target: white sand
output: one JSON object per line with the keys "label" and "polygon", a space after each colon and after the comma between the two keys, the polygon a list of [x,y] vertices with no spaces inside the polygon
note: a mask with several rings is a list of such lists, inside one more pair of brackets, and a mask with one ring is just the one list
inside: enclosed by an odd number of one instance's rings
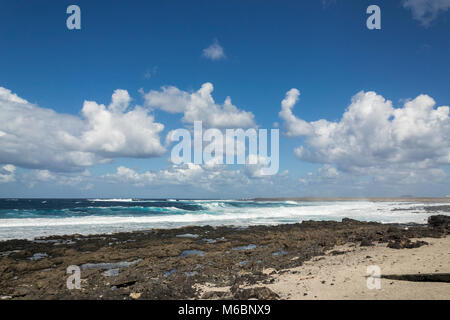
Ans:
{"label": "white sand", "polygon": [[332,250],[338,250],[349,251],[342,255],[327,255],[313,258],[313,260],[305,262],[303,266],[291,269],[286,273],[273,275],[275,282],[271,284],[265,285],[275,292],[280,295],[281,299],[450,299],[450,283],[432,282],[415,282],[385,279],[381,279],[381,289],[368,289],[367,284],[367,267],[371,265],[379,266],[382,274],[450,273],[450,237],[437,239],[431,238],[420,239],[429,242],[429,245],[413,249],[395,249],[387,248],[385,244],[378,244],[373,247],[351,247],[350,245],[338,246]]}
{"label": "white sand", "polygon": [[[362,247],[349,244],[338,246],[329,251],[323,256],[316,256],[312,260],[304,262],[302,266],[286,270],[281,273],[273,273],[274,269],[265,269],[264,272],[271,275],[274,280],[272,284],[258,283],[251,287],[266,286],[279,295],[281,299],[355,299],[359,300],[372,299],[450,299],[450,283],[436,282],[417,282],[394,280],[379,278],[380,289],[369,289],[367,285],[367,267],[375,265],[379,267],[382,274],[450,273],[450,237],[436,239],[432,238],[415,239],[411,240],[424,240],[430,244],[414,249],[395,249],[387,248],[387,244],[377,244],[372,247]],[[229,292],[230,287],[216,287],[212,284],[196,285],[204,293],[212,291]],[[341,255],[331,255],[330,252],[336,250],[347,252]],[[375,283],[369,279],[370,283]]]}

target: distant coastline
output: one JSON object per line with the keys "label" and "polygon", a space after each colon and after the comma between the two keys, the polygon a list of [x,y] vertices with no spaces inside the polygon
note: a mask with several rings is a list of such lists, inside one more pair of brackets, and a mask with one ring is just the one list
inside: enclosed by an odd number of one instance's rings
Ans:
{"label": "distant coastline", "polygon": [[248,199],[246,200],[259,201],[312,201],[310,202],[317,201],[361,201],[384,202],[390,202],[394,201],[403,202],[450,202],[450,196],[444,197],[268,197],[264,197]]}

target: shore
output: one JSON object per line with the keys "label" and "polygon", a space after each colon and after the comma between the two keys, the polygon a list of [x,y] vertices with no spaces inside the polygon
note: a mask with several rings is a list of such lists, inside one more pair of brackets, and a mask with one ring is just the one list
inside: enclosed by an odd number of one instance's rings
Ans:
{"label": "shore", "polygon": [[[384,243],[378,243],[371,247],[367,247],[350,244],[335,247],[324,255],[316,257],[309,261],[305,261],[302,266],[288,269],[284,272],[273,276],[274,282],[266,286],[279,295],[281,299],[319,299],[400,299],[411,300],[418,299],[423,300],[450,299],[450,237],[444,238],[428,238],[412,239],[416,241],[424,241],[429,244],[416,248],[398,250],[390,248]],[[366,271],[369,266],[378,266],[382,277],[373,277],[372,279],[379,279],[379,287],[375,287],[375,282],[367,279],[371,274]],[[448,282],[440,282],[422,281],[421,275],[438,275]],[[332,252],[343,252],[337,255]],[[366,286],[368,280],[370,287]]]}
{"label": "shore", "polygon": [[[188,227],[166,230],[155,230],[87,236],[76,235],[48,237],[32,241],[24,240],[12,240],[0,242],[0,296],[1,300],[18,299],[407,299],[449,299],[450,245],[448,216],[434,216],[428,225],[413,225],[383,224],[345,219],[341,222],[325,221],[305,221],[301,223],[275,226],[254,226],[246,228],[220,227]],[[383,275],[414,275],[427,274],[432,278],[439,274],[441,282],[395,280],[381,278],[381,289],[367,289],[367,267],[371,265],[379,266]],[[79,267],[81,279],[80,289],[68,289],[67,284],[69,266]]]}
{"label": "shore", "polygon": [[325,201],[360,201],[383,202],[405,202],[418,203],[416,202],[425,203],[446,203],[450,202],[450,197],[371,197],[367,198],[361,197],[280,197],[278,198],[255,198],[250,200],[259,201],[300,201],[304,202]]}

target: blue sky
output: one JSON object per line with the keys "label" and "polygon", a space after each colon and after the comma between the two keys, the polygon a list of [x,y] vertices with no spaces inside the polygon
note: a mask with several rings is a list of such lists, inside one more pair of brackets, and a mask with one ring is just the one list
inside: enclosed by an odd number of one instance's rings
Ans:
{"label": "blue sky", "polygon": [[[237,109],[253,113],[255,125],[262,128],[272,128],[275,121],[281,125],[280,152],[280,172],[289,171],[286,176],[272,177],[270,181],[248,177],[228,183],[221,182],[207,187],[196,185],[202,179],[157,185],[150,181],[111,178],[119,166],[131,169],[138,174],[148,171],[169,170],[168,154],[138,158],[118,155],[84,166],[82,170],[62,170],[45,164],[45,159],[32,166],[15,159],[6,147],[0,157],[0,166],[15,166],[3,168],[4,182],[0,184],[0,197],[99,196],[200,197],[222,197],[334,195],[365,196],[414,194],[421,195],[448,195],[448,152],[449,145],[436,140],[436,156],[432,150],[423,155],[419,143],[414,147],[405,139],[392,145],[393,152],[399,152],[398,161],[376,156],[368,161],[361,149],[349,150],[365,164],[355,165],[338,156],[320,160],[318,145],[311,142],[317,133],[287,137],[283,131],[285,119],[280,119],[281,102],[290,88],[297,88],[301,93],[299,102],[293,107],[293,115],[309,123],[321,119],[339,123],[354,94],[372,91],[392,102],[394,108],[402,108],[404,102],[425,94],[434,99],[437,107],[449,105],[450,62],[449,57],[450,5],[444,0],[441,8],[428,8],[426,0],[390,1],[185,1],[3,1],[0,5],[0,85],[33,105],[82,118],[81,110],[86,100],[108,105],[115,89],[127,90],[132,99],[132,105],[146,105],[145,95],[151,90],[160,91],[162,86],[173,86],[188,93],[196,92],[205,82],[213,83],[212,97],[220,105],[228,95]],[[159,133],[162,143],[170,130],[186,126],[181,114],[171,114],[158,107],[148,109],[155,121],[164,124],[164,130]],[[381,7],[381,30],[367,30],[366,25],[366,7],[375,3]],[[66,7],[76,3],[81,9],[81,30],[67,30],[66,25]],[[435,132],[409,137],[415,141],[426,139],[430,133],[444,138],[449,135],[448,113]],[[208,59],[201,52],[216,42],[223,48],[225,56],[217,60]],[[308,144],[317,153],[315,157],[296,156],[293,149]],[[408,169],[404,176],[394,178],[405,183],[393,186],[389,179],[403,163]],[[431,114],[422,120],[430,125],[433,118]],[[373,164],[373,160],[390,162],[385,165]],[[326,170],[330,171],[330,177],[321,176]],[[82,171],[84,179],[75,178]]]}

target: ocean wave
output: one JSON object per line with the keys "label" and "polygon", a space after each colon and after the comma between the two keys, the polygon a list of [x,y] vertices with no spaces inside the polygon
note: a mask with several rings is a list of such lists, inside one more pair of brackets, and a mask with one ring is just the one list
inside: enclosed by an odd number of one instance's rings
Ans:
{"label": "ocean wave", "polygon": [[111,199],[88,199],[88,201],[97,202],[132,202],[135,200],[131,198],[113,198]]}
{"label": "ocean wave", "polygon": [[[0,240],[19,238],[31,238],[42,235],[103,233],[158,228],[172,228],[190,225],[211,225],[215,226],[224,225],[244,226],[253,225],[270,225],[286,223],[293,223],[309,220],[332,220],[339,221],[345,217],[365,221],[375,221],[387,223],[426,223],[427,218],[436,212],[427,212],[424,208],[425,203],[350,201],[299,202],[293,201],[284,201],[262,202],[242,200],[194,200],[165,201],[159,200],[154,206],[136,205],[108,205],[65,208],[60,210],[47,209],[37,210],[0,210]],[[426,206],[440,205],[436,203],[426,203]]]}
{"label": "ocean wave", "polygon": [[[283,220],[299,221],[312,219],[321,220],[327,219],[334,220],[339,220],[345,217],[368,221],[405,222],[423,222],[428,214],[425,210],[418,213],[417,209],[400,213],[392,210],[392,206],[369,203],[360,203],[356,205],[343,204],[339,205],[323,205],[303,207],[265,208],[237,208],[212,212],[206,210],[197,212],[187,212],[176,207],[162,208],[157,209],[168,209],[168,213],[164,215],[132,216],[111,216],[93,215],[85,217],[65,217],[58,219],[51,219],[42,217],[18,219],[8,219],[2,220],[0,227],[23,226],[54,225],[79,224],[103,224],[126,223],[151,223],[180,222],[189,223],[223,221],[231,221],[237,224],[241,222],[248,221],[259,224],[260,220],[266,222],[270,220],[275,222]],[[184,212],[181,214],[175,214],[175,212]]]}

